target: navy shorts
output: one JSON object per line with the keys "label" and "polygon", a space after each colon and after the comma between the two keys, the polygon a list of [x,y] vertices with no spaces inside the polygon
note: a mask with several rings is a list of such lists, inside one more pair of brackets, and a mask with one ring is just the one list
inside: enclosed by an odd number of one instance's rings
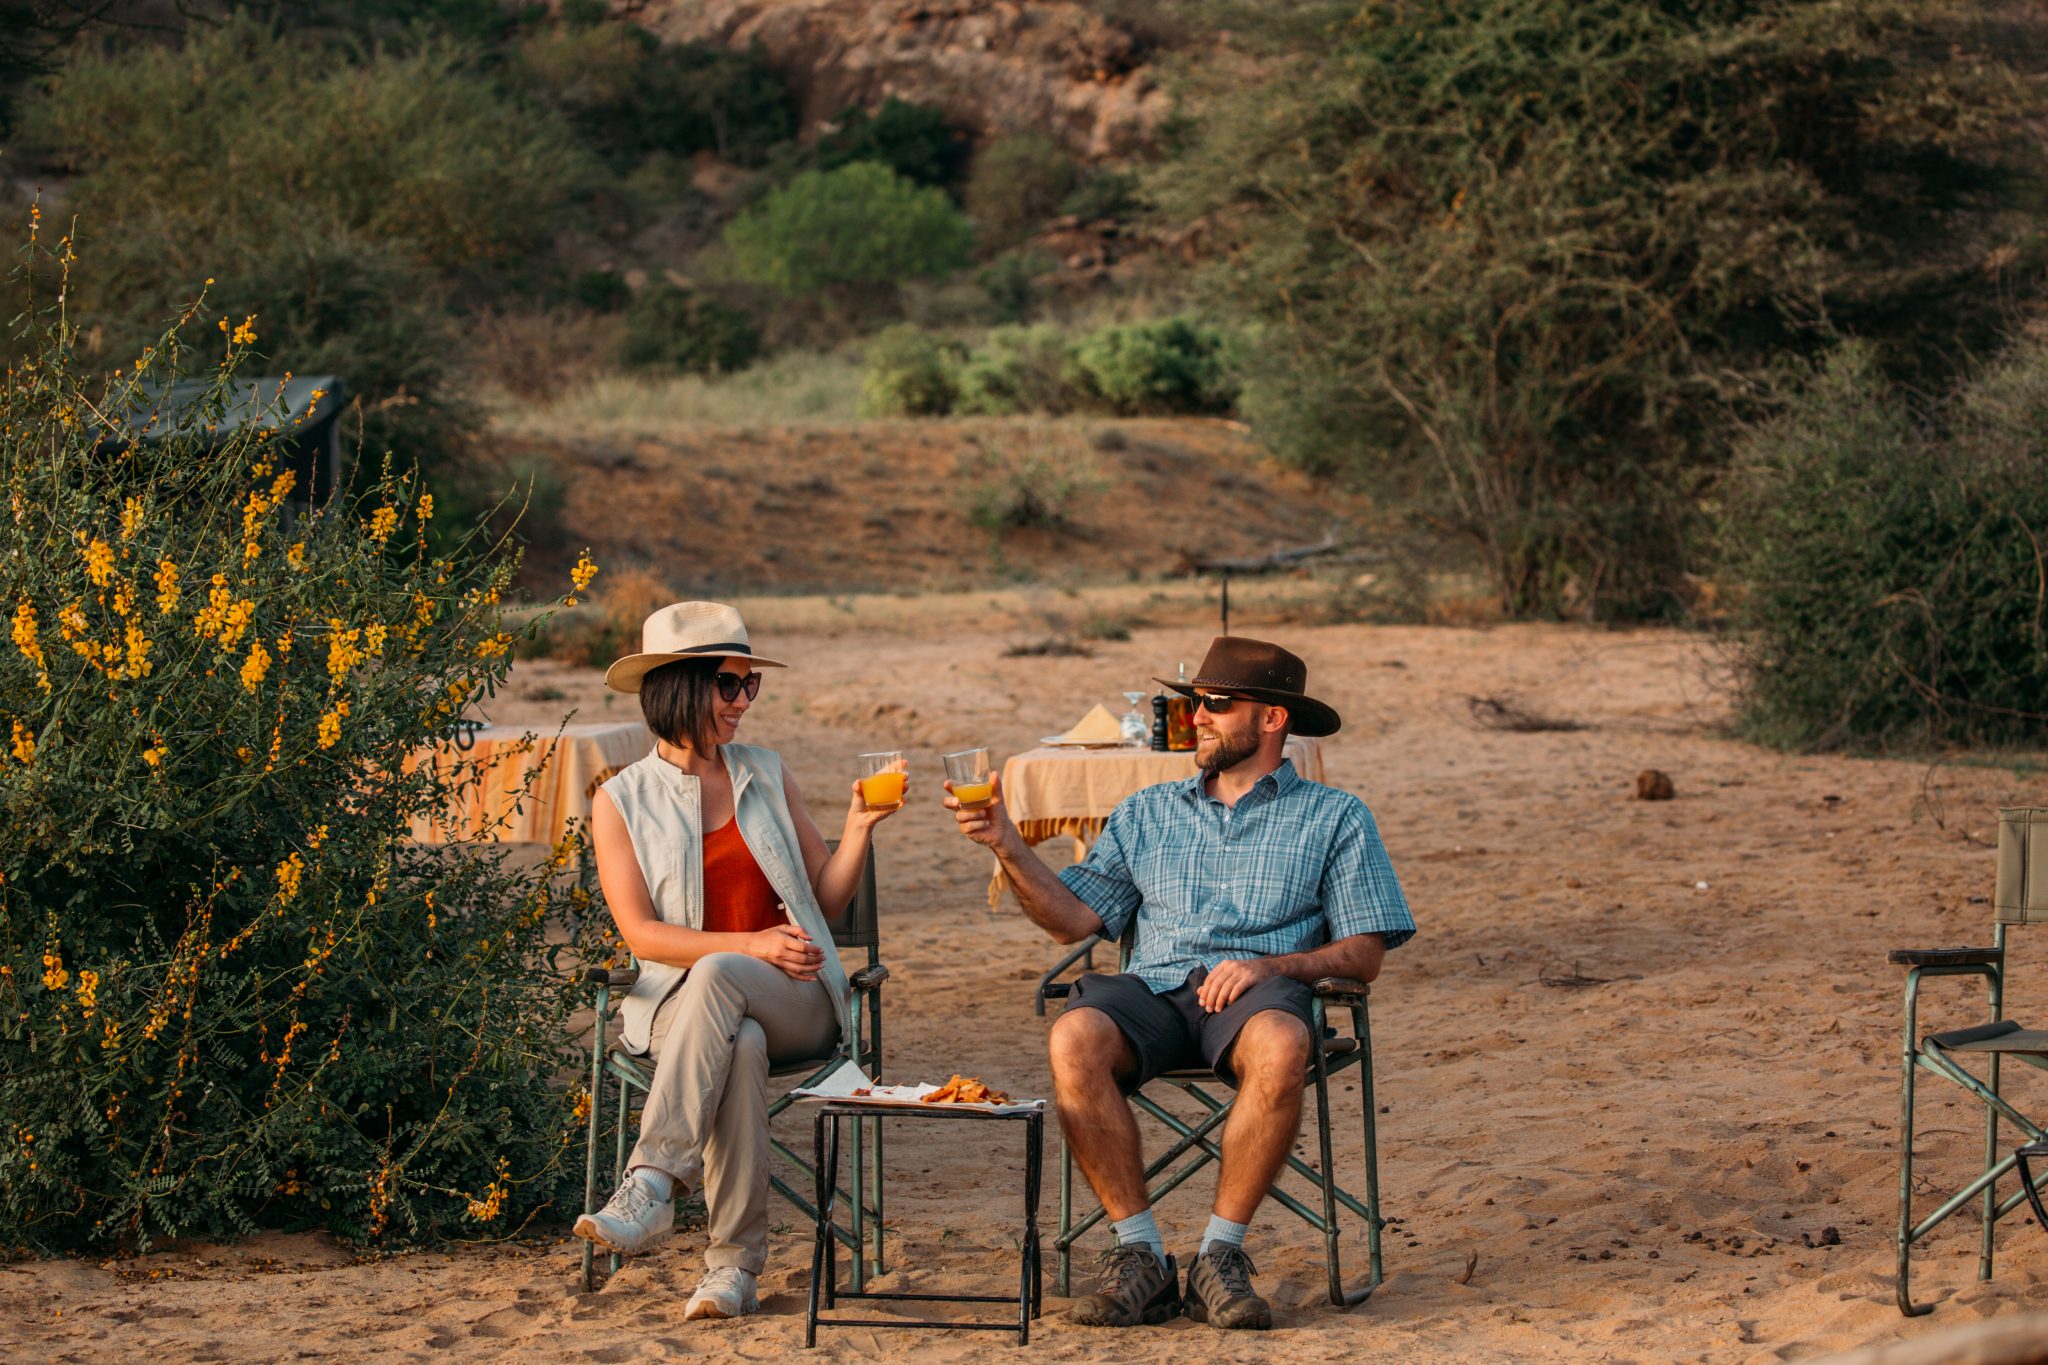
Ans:
{"label": "navy shorts", "polygon": [[1228,1068],[1228,1055],[1239,1031],[1253,1015],[1275,1009],[1299,1018],[1310,1038],[1314,1036],[1311,988],[1305,983],[1281,976],[1258,983],[1219,1012],[1206,1013],[1196,996],[1207,970],[1197,967],[1181,986],[1157,995],[1135,975],[1088,973],[1076,979],[1066,1008],[1091,1008],[1107,1014],[1130,1044],[1138,1062],[1138,1075],[1124,1087],[1127,1094],[1166,1072],[1205,1066],[1234,1088],[1238,1081]]}

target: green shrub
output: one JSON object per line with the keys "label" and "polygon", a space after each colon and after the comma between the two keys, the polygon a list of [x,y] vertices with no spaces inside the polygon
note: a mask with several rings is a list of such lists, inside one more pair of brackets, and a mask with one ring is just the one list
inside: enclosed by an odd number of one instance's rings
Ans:
{"label": "green shrub", "polygon": [[1043,443],[1032,441],[1019,448],[1001,448],[961,469],[966,516],[972,524],[998,538],[1007,531],[1026,530],[1062,533],[1072,531],[1080,506],[1102,490],[1103,483],[1091,467],[1045,449]]}
{"label": "green shrub", "polygon": [[969,214],[983,227],[989,240],[1006,245],[1020,241],[1055,214],[1079,181],[1079,168],[1070,155],[1047,135],[1035,131],[1007,135],[992,142],[977,155],[963,197]]}
{"label": "green shrub", "polygon": [[1892,373],[1930,391],[1989,350],[2042,288],[2041,243],[2030,230],[2044,187],[2040,141],[2023,130],[2037,105],[2035,55],[2048,26],[2034,9],[2010,25],[1952,0],[1843,0],[1839,3],[1585,4],[1575,0],[1455,0],[1445,4],[1358,6],[1230,6],[1231,45],[1259,60],[1189,65],[1172,161],[1147,183],[1170,222],[1226,224],[1230,250],[1213,252],[1211,312],[1265,337],[1248,355],[1249,416],[1284,456],[1371,482],[1384,501],[1422,493],[1422,511],[1478,548],[1506,613],[1644,617],[1674,612],[1707,527],[1699,492],[1719,477],[1745,424],[1761,415],[1791,356],[1816,355],[1844,334],[1876,340]]}
{"label": "green shrub", "polygon": [[624,309],[633,297],[632,289],[617,271],[605,269],[593,269],[580,272],[572,278],[567,290],[570,300],[583,307],[600,313],[613,313]]}
{"label": "green shrub", "polygon": [[951,410],[957,391],[953,370],[959,358],[953,346],[911,324],[900,324],[875,335],[867,347],[867,368],[862,380],[858,412],[863,417],[942,415]]}
{"label": "green shrub", "polygon": [[1075,366],[1074,349],[1056,326],[1002,327],[991,332],[982,347],[970,353],[959,367],[957,410],[964,413],[1001,415],[1031,412],[1061,414],[1087,402],[1091,395]]}
{"label": "green shrub", "polygon": [[1106,326],[1083,340],[1075,351],[1075,365],[1095,394],[1112,410],[1126,415],[1226,412],[1236,397],[1235,383],[1226,360],[1222,334],[1179,318]]}
{"label": "green shrub", "polygon": [[465,776],[412,758],[504,680],[513,639],[496,604],[517,563],[476,534],[437,556],[425,534],[433,510],[413,479],[389,474],[368,481],[361,499],[292,514],[275,436],[235,438],[214,452],[188,433],[153,442],[108,439],[90,413],[126,413],[168,371],[179,342],[167,336],[120,382],[90,384],[39,318],[33,363],[0,381],[0,478],[16,514],[0,519],[0,597],[12,625],[0,666],[0,1206],[12,1242],[39,1248],[145,1246],[155,1237],[233,1235],[260,1225],[324,1228],[369,1243],[511,1234],[576,1183],[579,1099],[556,1079],[580,1064],[568,1021],[581,996],[554,967],[565,911],[591,908],[550,888],[559,865],[519,872],[489,846],[407,844],[411,821],[442,807]]}
{"label": "green shrub", "polygon": [[2042,550],[2048,531],[2048,347],[2030,341],[1965,386],[1937,411],[1917,415],[1881,372],[1872,348],[1856,344],[1839,351],[1787,411],[1743,442],[1731,476],[1722,538],[1744,640],[1743,724],[1754,737],[1787,747],[1820,748],[2042,740],[2048,737],[2048,640],[2043,632]]}
{"label": "green shrub", "polygon": [[921,185],[949,190],[958,185],[969,161],[970,147],[963,134],[949,125],[941,109],[909,103],[891,96],[872,115],[855,105],[839,112],[836,130],[819,139],[812,153],[815,169],[830,170],[857,162],[874,162],[887,166],[904,178]]}
{"label": "green shrub", "polygon": [[527,81],[542,99],[568,116],[588,144],[620,169],[656,153],[684,156],[704,150],[741,165],[760,166],[771,148],[792,138],[795,128],[790,92],[757,47],[737,51],[703,43],[666,44],[638,25],[620,22],[583,26],[567,25],[543,32],[521,46],[520,57]]}
{"label": "green shrub", "polygon": [[858,291],[892,287],[901,279],[943,275],[965,264],[972,249],[972,227],[941,191],[919,186],[874,162],[857,162],[834,170],[805,172],[746,210],[727,226],[724,236],[740,278],[796,297],[838,289]]}
{"label": "green shrub", "polygon": [[513,100],[460,49],[429,41],[406,51],[379,49],[353,62],[331,48],[292,40],[244,17],[194,32],[181,47],[151,45],[73,55],[47,97],[30,108],[23,143],[78,166],[65,206],[80,216],[86,262],[72,283],[71,312],[89,361],[107,370],[128,365],[169,319],[183,314],[202,278],[217,280],[193,321],[202,329],[254,315],[263,353],[276,371],[340,373],[363,403],[366,448],[432,467],[443,461],[472,419],[451,391],[449,310],[470,297],[502,295],[506,280],[547,254],[569,203],[595,171],[560,118]]}
{"label": "green shrub", "polygon": [[1025,321],[1034,309],[1038,298],[1038,279],[1058,268],[1058,263],[1041,251],[1011,251],[1000,255],[976,272],[975,279],[997,311],[1002,321],[1013,323]]}
{"label": "green shrub", "polygon": [[1089,175],[1060,203],[1058,212],[1089,222],[1108,220],[1121,222],[1135,216],[1143,207],[1138,178],[1128,173],[1105,171]]}
{"label": "green shrub", "polygon": [[628,365],[639,367],[662,366],[693,373],[724,373],[742,369],[760,353],[760,331],[745,314],[698,293],[661,280],[639,291],[627,309],[623,358]]}

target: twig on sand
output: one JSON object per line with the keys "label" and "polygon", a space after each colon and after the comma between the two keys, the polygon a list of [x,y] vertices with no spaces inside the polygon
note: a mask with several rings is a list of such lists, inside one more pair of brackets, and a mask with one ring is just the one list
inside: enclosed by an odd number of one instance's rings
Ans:
{"label": "twig on sand", "polygon": [[[1921,777],[1918,809],[1925,812],[1937,828],[1945,833],[1951,833],[1945,819],[1945,806],[1942,791],[1933,783],[1936,775],[1943,765],[1950,760],[1947,754],[1936,758],[1924,769]],[[1964,827],[1951,832],[1959,839],[1981,847],[1993,847],[1992,843]]]}
{"label": "twig on sand", "polygon": [[1572,732],[1588,728],[1582,723],[1569,718],[1548,716],[1526,707],[1511,692],[1481,696],[1467,695],[1465,699],[1473,723],[1480,728],[1526,733],[1539,732]]}
{"label": "twig on sand", "polygon": [[1613,978],[1594,977],[1581,974],[1578,969],[1578,963],[1574,961],[1571,972],[1566,973],[1547,966],[1539,974],[1538,983],[1549,988],[1575,989],[1605,984],[1621,980],[1640,980],[1639,974],[1630,974]]}
{"label": "twig on sand", "polygon": [[1469,1284],[1478,1263],[1479,1255],[1477,1250],[1468,1252],[1465,1266],[1461,1274],[1455,1277],[1454,1283],[1461,1285]]}
{"label": "twig on sand", "polygon": [[1065,636],[1057,635],[1040,641],[1013,644],[1003,650],[1003,657],[1092,657],[1093,651],[1086,645]]}

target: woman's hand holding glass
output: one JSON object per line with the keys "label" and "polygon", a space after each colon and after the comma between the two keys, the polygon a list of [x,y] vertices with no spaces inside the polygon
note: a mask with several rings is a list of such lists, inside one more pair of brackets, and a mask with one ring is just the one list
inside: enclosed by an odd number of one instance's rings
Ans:
{"label": "woman's hand holding glass", "polygon": [[900,752],[861,755],[862,776],[852,783],[852,796],[846,822],[847,834],[866,833],[901,808],[908,797],[907,761]]}
{"label": "woman's hand holding glass", "polygon": [[803,931],[794,924],[783,923],[746,935],[746,953],[776,967],[794,980],[807,982],[817,980],[824,954]]}

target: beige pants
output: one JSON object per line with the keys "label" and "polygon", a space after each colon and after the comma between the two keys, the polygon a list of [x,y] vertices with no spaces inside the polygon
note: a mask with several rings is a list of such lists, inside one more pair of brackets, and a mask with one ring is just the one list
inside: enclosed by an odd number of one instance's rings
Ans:
{"label": "beige pants", "polygon": [[705,1261],[709,1267],[740,1267],[759,1275],[766,1260],[769,1145],[766,1085],[771,1061],[799,1060],[828,1054],[838,1040],[839,1028],[827,991],[819,982],[797,982],[772,965],[739,953],[716,953],[699,960],[655,1014],[650,1031],[650,1052],[656,1064],[630,1166],[652,1166],[673,1176],[680,1187],[704,1190],[711,1238]]}

